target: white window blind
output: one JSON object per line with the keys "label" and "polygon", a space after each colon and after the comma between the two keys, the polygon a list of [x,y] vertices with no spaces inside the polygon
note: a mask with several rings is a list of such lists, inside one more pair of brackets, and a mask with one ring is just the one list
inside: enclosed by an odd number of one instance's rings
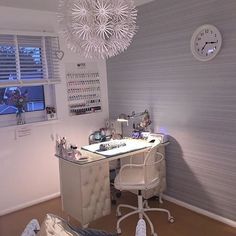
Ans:
{"label": "white window blind", "polygon": [[60,82],[59,61],[60,60],[56,57],[56,53],[59,48],[58,41],[57,37],[47,36],[34,36],[12,35],[6,35],[0,34],[0,87],[15,86],[24,86],[35,85],[54,84]]}
{"label": "white window blind", "polygon": [[14,40],[14,36],[10,35],[0,35],[0,82],[9,80],[10,83],[14,81],[10,81],[9,79],[15,78],[17,77],[16,60],[16,46]]}

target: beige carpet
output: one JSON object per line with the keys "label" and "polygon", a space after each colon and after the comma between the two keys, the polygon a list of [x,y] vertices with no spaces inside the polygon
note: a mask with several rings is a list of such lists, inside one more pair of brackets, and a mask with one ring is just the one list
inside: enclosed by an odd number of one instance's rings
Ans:
{"label": "beige carpet", "polygon": [[[166,201],[161,206],[171,211],[172,214],[175,218],[175,223],[171,224],[167,222],[167,217],[165,213],[158,213],[152,212],[148,213],[153,223],[158,236],[236,236],[236,229],[186,209]],[[48,213],[52,213],[63,217],[67,220],[67,215],[61,211],[61,204],[60,197],[25,209],[17,212],[0,217],[0,236],[20,236],[24,228],[29,221],[34,218],[38,219],[41,223],[47,212]],[[115,213],[116,206],[113,206],[111,215],[102,218],[91,223],[89,227],[104,230],[111,232],[115,232],[116,224],[117,219]],[[132,216],[121,224],[122,236],[135,236],[135,229],[138,218],[137,216]],[[136,196],[129,193],[122,193],[122,198],[119,199],[119,202],[136,205],[137,201]],[[151,200],[148,205],[155,207],[158,205],[157,201]],[[71,219],[71,224],[75,225],[79,225],[78,221]],[[151,234],[148,228],[148,236]]]}

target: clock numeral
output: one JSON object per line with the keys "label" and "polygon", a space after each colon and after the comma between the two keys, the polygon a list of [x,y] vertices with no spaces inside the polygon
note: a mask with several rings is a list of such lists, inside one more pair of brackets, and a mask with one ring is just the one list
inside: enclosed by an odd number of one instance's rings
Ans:
{"label": "clock numeral", "polygon": [[209,33],[209,30],[207,29],[206,28],[205,33]]}
{"label": "clock numeral", "polygon": [[198,40],[199,41],[202,39],[199,37]]}

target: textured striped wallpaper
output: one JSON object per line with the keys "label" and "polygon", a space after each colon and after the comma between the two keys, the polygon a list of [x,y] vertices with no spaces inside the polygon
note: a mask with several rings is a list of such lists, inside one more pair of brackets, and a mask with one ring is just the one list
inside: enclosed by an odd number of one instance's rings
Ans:
{"label": "textured striped wallpaper", "polygon": [[[167,173],[168,187],[167,194],[175,198],[232,220],[236,220],[236,0],[158,0],[138,8],[138,18],[139,30],[133,42],[126,52],[107,61],[110,116],[115,118],[120,113],[125,112],[149,110],[153,122],[152,127],[155,132],[164,132],[170,135],[171,143],[167,148]],[[205,23],[217,26],[223,35],[223,46],[216,58],[208,62],[199,62],[192,55],[190,49],[190,41],[192,34],[197,27]]]}

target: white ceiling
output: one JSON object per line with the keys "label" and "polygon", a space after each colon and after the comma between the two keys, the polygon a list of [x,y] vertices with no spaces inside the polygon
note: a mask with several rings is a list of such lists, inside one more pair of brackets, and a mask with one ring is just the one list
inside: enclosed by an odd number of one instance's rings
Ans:
{"label": "white ceiling", "polygon": [[[0,6],[12,7],[17,8],[21,8],[37,10],[48,11],[57,11],[58,0],[0,0]],[[155,0],[134,0],[136,5],[136,6],[144,4]]]}

